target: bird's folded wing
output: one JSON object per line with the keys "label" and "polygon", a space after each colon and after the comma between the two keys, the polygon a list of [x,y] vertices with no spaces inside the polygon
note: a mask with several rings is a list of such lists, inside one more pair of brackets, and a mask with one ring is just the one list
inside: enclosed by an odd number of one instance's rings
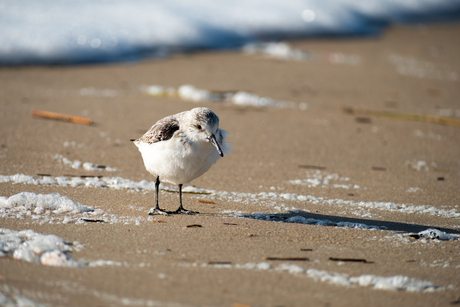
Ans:
{"label": "bird's folded wing", "polygon": [[155,124],[140,138],[135,141],[138,141],[148,143],[150,144],[171,139],[174,134],[179,128],[179,122],[174,115],[170,116],[164,118],[160,120]]}

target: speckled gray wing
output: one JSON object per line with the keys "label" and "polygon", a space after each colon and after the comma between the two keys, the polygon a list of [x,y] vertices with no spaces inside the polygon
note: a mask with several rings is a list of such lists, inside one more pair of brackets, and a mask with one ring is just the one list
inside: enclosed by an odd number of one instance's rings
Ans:
{"label": "speckled gray wing", "polygon": [[135,142],[144,142],[150,144],[171,139],[176,131],[179,130],[179,122],[176,117],[173,115],[164,118],[160,120],[155,124],[141,137],[135,140]]}

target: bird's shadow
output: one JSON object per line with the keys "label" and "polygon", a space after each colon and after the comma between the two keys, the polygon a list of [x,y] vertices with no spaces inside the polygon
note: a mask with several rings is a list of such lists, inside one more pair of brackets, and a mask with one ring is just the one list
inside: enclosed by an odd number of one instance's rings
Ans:
{"label": "bird's shadow", "polygon": [[370,219],[356,218],[337,216],[318,214],[298,210],[285,213],[262,213],[244,214],[243,217],[253,219],[263,220],[276,222],[294,223],[327,226],[339,226],[368,229],[378,229],[398,232],[403,233],[410,233],[423,231],[430,228],[434,228],[450,234],[460,234],[460,231],[448,228],[425,225],[377,220]]}

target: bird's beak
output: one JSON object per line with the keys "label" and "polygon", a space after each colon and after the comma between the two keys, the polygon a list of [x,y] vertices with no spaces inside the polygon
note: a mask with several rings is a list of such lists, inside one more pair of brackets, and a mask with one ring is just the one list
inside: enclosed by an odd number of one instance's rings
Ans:
{"label": "bird's beak", "polygon": [[220,146],[217,141],[214,134],[211,134],[208,138],[209,142],[214,146],[221,157],[225,156],[224,155],[220,147]]}

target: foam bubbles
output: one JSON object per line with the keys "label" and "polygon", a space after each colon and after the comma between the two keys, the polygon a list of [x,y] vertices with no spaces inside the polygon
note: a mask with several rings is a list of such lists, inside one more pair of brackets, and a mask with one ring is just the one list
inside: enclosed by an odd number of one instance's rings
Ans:
{"label": "foam bubbles", "polygon": [[255,54],[261,54],[269,58],[284,60],[293,60],[300,61],[309,60],[316,57],[312,52],[297,49],[293,49],[290,45],[284,42],[269,42],[267,43],[252,43],[245,45],[242,49],[243,52],[250,55]]}
{"label": "foam bubbles", "polygon": [[70,243],[55,235],[49,234],[42,234],[29,230],[16,231],[4,228],[0,228],[0,257],[12,256],[14,259],[28,262],[32,262],[48,266],[67,267],[87,267],[110,266],[115,266],[128,265],[124,263],[102,259],[88,262],[76,262],[70,255],[70,253],[79,251],[85,247],[77,241]]}
{"label": "foam bubbles", "polygon": [[83,167],[83,169],[90,171],[109,171],[113,172],[118,170],[114,168],[113,168],[103,165],[94,164],[89,162],[84,162],[84,163],[78,160],[76,160],[72,161],[66,158],[61,155],[55,155],[54,157],[53,155],[53,160],[57,160],[66,165],[70,165],[73,169],[79,169]]}
{"label": "foam bubbles", "polygon": [[432,292],[438,290],[444,290],[444,287],[437,287],[434,283],[427,281],[419,280],[400,275],[387,277],[384,277],[372,275],[360,275],[362,276],[354,277],[350,278],[350,281],[355,284],[366,287],[371,286],[375,289],[384,290],[404,290],[410,292]]}
{"label": "foam bubbles", "polygon": [[213,91],[205,89],[199,89],[192,85],[187,84],[179,87],[177,90],[171,87],[167,87],[159,85],[154,85],[146,87],[142,87],[143,91],[149,95],[163,97],[179,97],[179,98],[187,101],[196,102],[208,101],[212,102],[227,103],[244,106],[265,107],[288,108],[304,110],[308,109],[308,103],[297,103],[293,102],[276,100],[268,97],[263,97],[256,94],[244,91]]}
{"label": "foam bubbles", "polygon": [[65,241],[61,238],[54,235],[45,235],[37,233],[31,230],[15,231],[3,228],[0,228],[0,256],[6,257],[4,256],[12,255],[14,259],[30,262],[34,262],[54,266],[64,266],[73,267],[79,265],[67,254],[82,247],[78,242],[70,243]]}
{"label": "foam bubbles", "polygon": [[142,216],[119,216],[108,213],[101,209],[95,209],[83,205],[57,193],[46,194],[42,194],[27,192],[23,192],[9,197],[0,197],[0,218],[31,219],[32,223],[36,223],[43,224],[48,223],[52,224],[56,223],[69,224],[67,223],[83,224],[89,222],[118,223],[139,225],[149,219]]}
{"label": "foam bubbles", "polygon": [[21,210],[26,209],[38,214],[42,213],[46,210],[51,210],[55,213],[80,213],[93,211],[92,209],[84,206],[83,205],[57,193],[45,194],[40,194],[28,192],[22,192],[8,198],[4,197],[0,197],[0,208],[11,209],[17,208]]}
{"label": "foam bubbles", "polygon": [[207,101],[211,101],[215,100],[215,98],[210,91],[202,89],[199,89],[191,85],[186,84],[188,85],[183,85],[178,88],[177,93],[180,98],[184,100],[188,100],[194,102]]}
{"label": "foam bubbles", "polygon": [[75,261],[67,254],[59,250],[50,250],[52,251],[48,251],[44,252],[40,258],[40,262],[44,265],[53,266],[63,267],[61,266],[74,267],[79,266],[79,264]]}
{"label": "foam bubbles", "polygon": [[307,22],[307,23],[312,22],[316,19],[316,14],[313,10],[307,9],[303,11],[302,10],[301,16],[304,21]]}
{"label": "foam bubbles", "polygon": [[426,230],[419,232],[418,235],[422,238],[430,239],[447,240],[452,240],[456,239],[451,235],[434,228],[430,228]]}
{"label": "foam bubbles", "polygon": [[347,177],[341,177],[336,173],[330,174],[323,171],[318,170],[316,171],[311,171],[307,172],[307,178],[303,179],[289,180],[288,182],[295,185],[304,185],[310,188],[321,187],[323,188],[328,187],[347,189],[359,189],[360,187],[359,185],[347,184],[351,179]]}

